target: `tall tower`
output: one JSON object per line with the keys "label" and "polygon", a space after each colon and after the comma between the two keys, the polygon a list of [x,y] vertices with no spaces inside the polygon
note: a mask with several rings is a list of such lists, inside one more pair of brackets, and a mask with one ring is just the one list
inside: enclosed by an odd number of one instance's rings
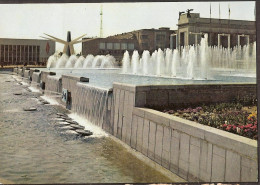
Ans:
{"label": "tall tower", "polygon": [[103,14],[102,5],[101,3],[100,12],[100,38],[104,37],[103,36]]}

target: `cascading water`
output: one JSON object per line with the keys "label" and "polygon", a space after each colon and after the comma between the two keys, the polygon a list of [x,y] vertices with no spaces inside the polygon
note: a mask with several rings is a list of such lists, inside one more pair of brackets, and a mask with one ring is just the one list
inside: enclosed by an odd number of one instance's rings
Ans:
{"label": "cascading water", "polygon": [[76,97],[74,105],[75,105],[73,109],[78,114],[84,117],[96,125],[101,126],[99,127],[103,128],[104,121],[106,121],[107,106],[109,90],[96,87],[81,83],[77,83],[77,88],[75,97]]}

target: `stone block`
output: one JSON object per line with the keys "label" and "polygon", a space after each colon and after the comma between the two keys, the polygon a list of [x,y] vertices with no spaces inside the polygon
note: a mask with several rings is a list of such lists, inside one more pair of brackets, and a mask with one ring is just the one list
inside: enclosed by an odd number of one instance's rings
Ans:
{"label": "stone block", "polygon": [[124,110],[124,102],[119,102],[119,111],[118,112],[122,114],[123,114]]}
{"label": "stone block", "polygon": [[140,85],[136,86],[136,92],[140,92],[149,91],[151,89],[150,86],[144,85]]}
{"label": "stone block", "polygon": [[192,137],[190,139],[190,144],[195,146],[200,147],[200,142],[202,141],[198,138]]}
{"label": "stone block", "polygon": [[161,164],[162,158],[162,146],[163,142],[162,144],[163,140],[163,127],[161,125],[157,125],[156,134],[155,152],[155,161],[160,164]]}
{"label": "stone block", "polygon": [[148,150],[148,156],[151,160],[155,160],[155,155],[154,151],[155,149],[155,145],[151,143],[149,143]]}
{"label": "stone block", "polygon": [[123,119],[123,115],[119,112],[118,122],[117,131],[117,137],[120,139],[122,139],[122,129]]}
{"label": "stone block", "polygon": [[122,141],[126,142],[127,128],[127,118],[125,117],[123,117],[122,130]]}
{"label": "stone block", "polygon": [[164,151],[168,151],[168,152],[170,151],[171,143],[171,129],[168,127],[163,127],[164,131],[163,129],[163,149]]}
{"label": "stone block", "polygon": [[120,100],[120,89],[116,89],[115,93],[116,91],[115,96],[115,102],[119,104]]}
{"label": "stone block", "polygon": [[179,159],[180,151],[180,142],[179,138],[175,137],[172,136],[171,139],[171,143],[170,160],[170,170],[174,173],[178,174]]}
{"label": "stone block", "polygon": [[129,100],[129,91],[125,91],[124,100],[124,104],[128,104]]}
{"label": "stone block", "polygon": [[149,105],[155,105],[166,106],[170,103],[168,103],[169,95],[167,90],[151,90],[146,93],[146,100]]}
{"label": "stone block", "polygon": [[125,103],[120,103],[123,104],[123,109],[121,111],[123,112],[123,116],[126,116],[127,115],[128,105]]}
{"label": "stone block", "polygon": [[114,125],[113,134],[113,135],[117,137],[117,132],[118,122],[118,118],[119,114],[117,113],[115,113],[114,116],[114,122],[113,127]]}
{"label": "stone block", "polygon": [[165,168],[170,169],[170,157],[171,141],[171,129],[168,127],[164,127],[163,133],[164,131],[163,138],[163,142],[162,159],[162,164]]}
{"label": "stone block", "polygon": [[188,162],[189,161],[189,157],[190,143],[190,136],[184,133],[181,133],[180,138],[180,160]]}
{"label": "stone block", "polygon": [[186,179],[188,178],[188,171],[189,163],[187,161],[179,160],[179,170],[178,175],[183,178]]}
{"label": "stone block", "polygon": [[146,103],[146,92],[137,92],[135,96],[135,106],[140,107],[144,107]]}
{"label": "stone block", "polygon": [[148,151],[149,137],[149,122],[148,120],[144,120],[143,130],[143,134],[142,149],[142,153],[147,156],[148,155]]}
{"label": "stone block", "polygon": [[211,182],[223,182],[224,180],[224,179],[225,173],[224,175],[225,169],[225,157],[223,157],[214,153],[214,147],[215,147],[213,144],[213,150],[212,167],[212,171]]}
{"label": "stone block", "polygon": [[133,114],[137,116],[142,117],[144,118],[145,116],[145,110],[141,108],[135,107],[133,107]]}
{"label": "stone block", "polygon": [[129,95],[128,104],[134,106],[135,104],[135,94],[133,92],[129,92]]}
{"label": "stone block", "polygon": [[140,117],[138,117],[137,128],[137,144],[136,149],[140,152],[142,151],[143,135],[143,125],[144,119]]}
{"label": "stone block", "polygon": [[170,152],[168,151],[163,150],[162,155],[162,166],[166,168],[166,169],[170,169]]}
{"label": "stone block", "polygon": [[124,103],[124,99],[125,91],[124,90],[120,90],[119,102],[122,103]]}
{"label": "stone block", "polygon": [[149,134],[149,138],[148,153],[148,157],[153,160],[155,159],[155,146],[156,130],[156,124],[153,122],[151,120],[149,125],[150,125],[149,131],[150,129]]}
{"label": "stone block", "polygon": [[149,143],[153,143],[155,145],[156,130],[156,124],[154,122],[150,121],[150,126],[149,130],[150,128],[149,137]]}
{"label": "stone block", "polygon": [[199,173],[200,157],[200,147],[198,147],[194,145],[191,144],[190,146],[189,163],[189,175],[190,173],[193,177],[191,178],[198,177],[199,177]]}
{"label": "stone block", "polygon": [[206,126],[199,124],[195,122],[174,116],[172,116],[172,117],[169,124],[172,129],[175,129],[185,133],[189,135],[197,138],[204,139],[205,132],[204,129]]}
{"label": "stone block", "polygon": [[257,182],[258,178],[258,168],[257,161],[244,157],[242,157],[241,166],[241,182]]}
{"label": "stone block", "polygon": [[137,116],[133,116],[131,134],[131,147],[135,149],[136,149],[136,142],[137,136],[136,138],[137,134]]}
{"label": "stone block", "polygon": [[213,145],[213,154],[215,154],[225,158],[225,151],[226,153],[225,149],[219,147],[215,145]]}
{"label": "stone block", "polygon": [[213,149],[212,144],[209,143],[205,141],[204,140],[201,144],[200,162],[200,173],[199,179],[200,179],[206,182],[210,182],[211,176],[211,167],[212,155]]}
{"label": "stone block", "polygon": [[238,154],[231,151],[227,150],[226,157],[226,164],[225,177],[225,181],[228,182],[239,182],[240,180],[240,175],[241,165],[240,167],[241,162],[240,158],[242,158]]}
{"label": "stone block", "polygon": [[131,137],[132,131],[131,133],[132,127],[132,119],[126,119],[126,142],[130,147],[131,145]]}
{"label": "stone block", "polygon": [[143,108],[142,110],[144,110],[145,116],[145,118],[152,121],[157,123],[158,124],[165,126],[169,126],[170,122],[169,115],[166,114],[155,110]]}
{"label": "stone block", "polygon": [[132,118],[133,108],[135,107],[128,105],[127,108],[126,113],[126,117],[131,119]]}
{"label": "stone block", "polygon": [[178,138],[179,140],[180,136],[180,132],[176,130],[172,129],[172,137]]}
{"label": "stone block", "polygon": [[205,140],[213,144],[219,145],[220,143],[224,143],[224,147],[229,150],[232,150],[236,152],[255,159],[257,158],[257,141],[244,137],[230,133],[214,128],[209,127],[205,127]]}

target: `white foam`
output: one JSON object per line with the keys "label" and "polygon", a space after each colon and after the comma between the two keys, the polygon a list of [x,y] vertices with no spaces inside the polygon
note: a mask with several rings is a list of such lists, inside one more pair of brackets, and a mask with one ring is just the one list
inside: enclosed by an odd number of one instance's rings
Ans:
{"label": "white foam", "polygon": [[55,100],[49,97],[44,95],[45,96],[41,96],[42,99],[50,103],[50,105],[59,105],[59,103]]}
{"label": "white foam", "polygon": [[40,92],[40,90],[38,90],[38,89],[31,86],[27,88],[29,89],[33,92]]}
{"label": "white foam", "polygon": [[22,85],[30,86],[29,85],[29,84],[25,82],[22,81],[22,83],[21,81]]}
{"label": "white foam", "polygon": [[85,118],[82,117],[75,113],[70,113],[72,114],[67,115],[74,120],[80,124],[78,125],[81,125],[85,127],[85,130],[89,130],[89,131],[93,132],[93,135],[87,137],[106,137],[109,135],[101,128],[95,125]]}

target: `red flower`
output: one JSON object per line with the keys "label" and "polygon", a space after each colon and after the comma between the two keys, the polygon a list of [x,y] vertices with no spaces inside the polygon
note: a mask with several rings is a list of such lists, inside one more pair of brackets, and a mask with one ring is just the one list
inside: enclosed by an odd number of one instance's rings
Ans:
{"label": "red flower", "polygon": [[227,124],[223,124],[223,127],[227,127]]}

